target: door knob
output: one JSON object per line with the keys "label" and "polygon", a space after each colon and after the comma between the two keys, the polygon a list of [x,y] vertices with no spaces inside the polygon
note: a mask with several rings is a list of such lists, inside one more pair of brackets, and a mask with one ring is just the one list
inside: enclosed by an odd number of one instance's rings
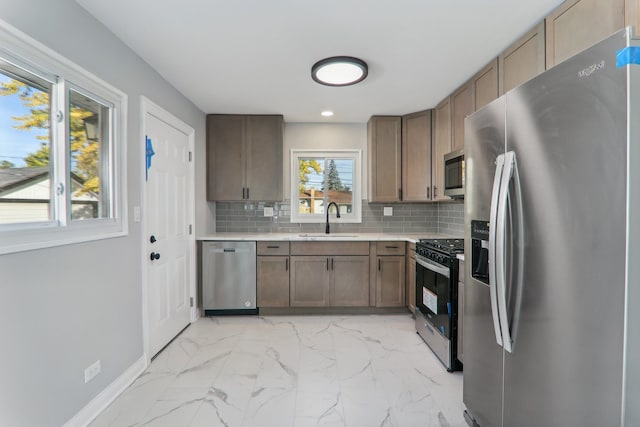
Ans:
{"label": "door knob", "polygon": [[151,235],[149,241],[150,239],[150,243],[155,243],[157,240],[154,235]]}
{"label": "door knob", "polygon": [[151,261],[160,259],[160,254],[158,253],[152,252],[150,255],[150,259]]}

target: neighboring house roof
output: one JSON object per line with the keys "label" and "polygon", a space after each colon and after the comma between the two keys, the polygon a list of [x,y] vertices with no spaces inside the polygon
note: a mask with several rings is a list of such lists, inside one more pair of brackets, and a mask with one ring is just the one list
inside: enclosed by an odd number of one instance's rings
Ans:
{"label": "neighboring house roof", "polygon": [[30,182],[37,181],[49,175],[49,167],[24,167],[22,168],[8,168],[0,169],[0,194],[15,188],[24,186]]}
{"label": "neighboring house roof", "polygon": [[[49,179],[49,167],[23,167],[21,168],[0,168],[0,197],[6,197],[11,194],[15,194],[21,190],[32,186],[38,183]],[[75,173],[71,173],[71,177],[74,185],[81,186],[84,184],[84,180]],[[87,192],[83,198],[94,200],[98,199],[97,195],[92,192]],[[33,195],[25,197],[29,199],[33,198]],[[79,198],[77,196],[73,198],[75,200]]]}

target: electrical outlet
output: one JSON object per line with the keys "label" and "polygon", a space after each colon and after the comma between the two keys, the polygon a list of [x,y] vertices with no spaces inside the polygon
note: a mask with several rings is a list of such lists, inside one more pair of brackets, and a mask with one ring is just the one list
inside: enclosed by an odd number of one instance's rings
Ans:
{"label": "electrical outlet", "polygon": [[140,222],[141,220],[141,211],[139,206],[134,206],[133,210],[134,214],[134,222]]}
{"label": "electrical outlet", "polygon": [[384,207],[383,210],[383,215],[386,216],[392,216],[393,214],[393,207]]}
{"label": "electrical outlet", "polygon": [[274,215],[274,211],[273,207],[264,207],[264,216],[267,217],[271,217]]}
{"label": "electrical outlet", "polygon": [[85,384],[89,382],[91,380],[101,372],[101,367],[100,360],[98,360],[84,370],[84,376]]}

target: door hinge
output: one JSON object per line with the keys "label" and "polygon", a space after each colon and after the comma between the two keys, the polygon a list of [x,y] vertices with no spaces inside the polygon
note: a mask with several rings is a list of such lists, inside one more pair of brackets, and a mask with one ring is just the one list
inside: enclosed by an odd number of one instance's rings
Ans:
{"label": "door hinge", "polygon": [[193,225],[189,224],[189,235],[193,234],[192,233],[192,226]]}
{"label": "door hinge", "polygon": [[193,297],[190,297],[190,307],[193,307],[194,305],[194,301]]}
{"label": "door hinge", "polygon": [[192,153],[190,150],[188,153],[188,161],[191,162],[192,162]]}

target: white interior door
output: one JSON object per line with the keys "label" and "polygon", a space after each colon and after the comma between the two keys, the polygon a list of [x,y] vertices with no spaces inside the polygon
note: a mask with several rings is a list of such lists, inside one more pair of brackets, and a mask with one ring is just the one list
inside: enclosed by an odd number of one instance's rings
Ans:
{"label": "white interior door", "polygon": [[162,110],[157,111],[153,108],[147,108],[145,112],[145,131],[147,140],[146,153],[150,159],[147,163],[145,219],[146,241],[146,283],[148,355],[152,358],[183,329],[188,325],[191,319],[191,301],[194,276],[192,245],[193,239],[190,225],[193,212],[193,192],[191,150],[191,134],[175,126],[177,119]]}

